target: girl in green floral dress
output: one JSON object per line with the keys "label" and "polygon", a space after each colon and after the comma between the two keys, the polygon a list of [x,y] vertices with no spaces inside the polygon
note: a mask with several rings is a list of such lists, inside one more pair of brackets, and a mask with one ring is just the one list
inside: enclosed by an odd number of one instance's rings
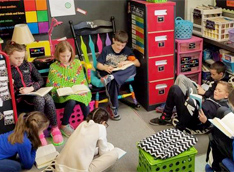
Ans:
{"label": "girl in green floral dress", "polygon": [[56,60],[57,61],[50,65],[50,68],[47,82],[47,86],[53,86],[51,93],[53,98],[56,103],[65,103],[64,114],[62,121],[61,130],[64,135],[68,137],[71,135],[74,130],[69,123],[69,119],[71,115],[76,104],[79,104],[85,119],[89,112],[89,103],[91,100],[91,92],[84,93],[80,94],[74,94],[66,96],[59,97],[57,93],[58,88],[68,87],[72,87],[73,85],[84,84],[88,86],[82,66],[81,62],[77,59],[75,59],[75,54],[73,49],[71,45],[66,41],[61,41],[57,46],[54,55]]}

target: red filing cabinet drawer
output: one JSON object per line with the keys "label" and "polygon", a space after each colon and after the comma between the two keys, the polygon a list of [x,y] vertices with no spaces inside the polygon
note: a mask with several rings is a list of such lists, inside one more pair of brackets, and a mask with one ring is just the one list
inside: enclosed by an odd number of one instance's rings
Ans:
{"label": "red filing cabinet drawer", "polygon": [[174,83],[174,79],[167,79],[169,80],[165,80],[149,83],[149,103],[150,105],[155,104],[157,104],[165,102],[170,88]]}
{"label": "red filing cabinet drawer", "polygon": [[151,6],[149,5],[147,9],[147,18],[148,32],[157,31],[174,30],[174,5],[167,5],[167,3],[162,4],[164,5],[152,6],[151,4]]}
{"label": "red filing cabinet drawer", "polygon": [[170,78],[174,77],[174,57],[172,56],[167,56],[165,57],[161,57],[157,58],[149,59],[148,63],[148,73],[149,81],[157,80],[165,78]]}
{"label": "red filing cabinet drawer", "polygon": [[148,34],[148,56],[150,57],[154,56],[158,56],[170,54],[174,54],[174,33],[173,31],[171,32],[166,32],[154,33]]}

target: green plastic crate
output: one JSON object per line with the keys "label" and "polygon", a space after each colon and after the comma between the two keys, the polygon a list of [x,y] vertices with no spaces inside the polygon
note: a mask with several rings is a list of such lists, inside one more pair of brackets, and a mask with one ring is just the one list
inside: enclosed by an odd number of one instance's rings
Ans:
{"label": "green plastic crate", "polygon": [[156,3],[160,3],[167,2],[167,0],[145,0],[148,2]]}
{"label": "green plastic crate", "polygon": [[197,154],[197,150],[193,147],[190,148],[190,149],[174,157],[169,158],[164,160],[160,159],[156,159],[148,153],[143,150],[140,147],[139,150],[139,163],[137,169],[138,172],[152,172],[150,171],[159,172],[194,172],[195,170],[195,155]]}

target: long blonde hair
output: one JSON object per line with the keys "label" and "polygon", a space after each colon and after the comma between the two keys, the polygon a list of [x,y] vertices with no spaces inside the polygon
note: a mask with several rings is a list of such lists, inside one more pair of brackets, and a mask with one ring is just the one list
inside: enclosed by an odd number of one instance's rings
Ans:
{"label": "long blonde hair", "polygon": [[62,53],[66,51],[67,50],[71,52],[71,56],[70,61],[71,63],[75,58],[75,53],[73,49],[73,48],[69,42],[65,41],[60,41],[57,45],[55,51],[54,56],[57,61],[60,61],[59,57],[60,53]]}
{"label": "long blonde hair", "polygon": [[8,141],[12,144],[18,143],[22,143],[23,142],[24,134],[26,133],[29,139],[32,143],[34,149],[37,149],[40,145],[41,147],[41,142],[39,136],[39,131],[48,127],[49,123],[49,121],[47,117],[41,112],[37,111],[32,111],[34,112],[26,113],[21,113],[19,117],[14,130],[12,134],[8,137]]}

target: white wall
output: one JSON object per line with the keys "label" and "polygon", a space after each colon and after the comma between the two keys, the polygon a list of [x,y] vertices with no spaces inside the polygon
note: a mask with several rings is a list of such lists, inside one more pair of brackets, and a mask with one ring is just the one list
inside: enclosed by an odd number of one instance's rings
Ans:
{"label": "white wall", "polygon": [[212,5],[214,4],[214,0],[185,0],[185,11],[184,15],[185,13],[184,19],[189,20],[191,19],[191,15],[194,8],[198,6],[203,4],[206,5]]}

